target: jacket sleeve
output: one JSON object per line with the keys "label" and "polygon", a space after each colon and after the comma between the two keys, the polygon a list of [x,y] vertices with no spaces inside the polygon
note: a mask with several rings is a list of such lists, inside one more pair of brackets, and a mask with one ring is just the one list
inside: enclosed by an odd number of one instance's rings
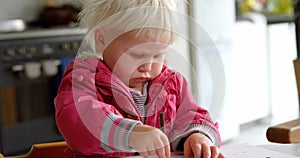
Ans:
{"label": "jacket sleeve", "polygon": [[214,145],[220,147],[221,145],[221,141],[217,123],[214,123],[210,116],[208,111],[202,107],[196,104],[195,100],[192,95],[188,87],[189,87],[187,82],[184,77],[177,73],[177,82],[176,87],[178,91],[177,98],[177,110],[176,119],[174,122],[173,130],[170,136],[170,141],[173,149],[175,150],[182,147],[178,146],[180,141],[188,136],[192,133],[199,132],[205,135],[210,138]]}
{"label": "jacket sleeve", "polygon": [[60,132],[61,133],[71,149],[75,151],[80,152],[86,155],[97,154],[103,154],[109,152],[133,152],[128,145],[128,137],[130,132],[135,125],[140,123],[139,121],[123,118],[121,114],[111,105],[107,104],[102,101],[101,95],[98,94],[94,79],[95,79],[95,73],[88,69],[82,68],[73,69],[70,65],[64,75],[58,93],[55,99],[56,117],[56,122]]}

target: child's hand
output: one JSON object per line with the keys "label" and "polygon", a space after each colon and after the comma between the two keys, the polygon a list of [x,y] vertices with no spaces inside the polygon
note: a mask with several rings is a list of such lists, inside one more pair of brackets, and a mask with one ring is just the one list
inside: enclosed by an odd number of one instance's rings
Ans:
{"label": "child's hand", "polygon": [[190,157],[199,158],[224,158],[224,155],[218,151],[220,150],[215,146],[213,144],[210,139],[206,136],[200,133],[193,133],[187,138],[184,144],[184,158],[192,158]]}
{"label": "child's hand", "polygon": [[166,135],[160,130],[151,126],[145,125],[136,125],[129,136],[129,146],[136,150],[140,155],[144,157],[148,157],[150,155],[155,155],[155,154],[160,158],[165,158],[170,157],[170,148],[168,139]]}

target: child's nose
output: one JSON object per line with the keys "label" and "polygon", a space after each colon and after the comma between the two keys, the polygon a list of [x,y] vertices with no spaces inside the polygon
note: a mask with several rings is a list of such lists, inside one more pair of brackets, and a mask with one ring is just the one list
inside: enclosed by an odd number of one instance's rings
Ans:
{"label": "child's nose", "polygon": [[146,63],[140,66],[139,65],[138,71],[143,72],[147,72],[151,71],[152,67],[152,64],[154,63],[150,62],[148,63]]}

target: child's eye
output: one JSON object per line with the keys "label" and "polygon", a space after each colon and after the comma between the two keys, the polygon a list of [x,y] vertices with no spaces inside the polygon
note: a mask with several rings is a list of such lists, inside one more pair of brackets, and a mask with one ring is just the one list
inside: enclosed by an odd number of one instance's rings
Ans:
{"label": "child's eye", "polygon": [[134,58],[139,59],[143,57],[143,54],[140,54],[130,53],[130,56]]}
{"label": "child's eye", "polygon": [[160,55],[156,55],[155,54],[154,59],[160,59],[164,57],[164,54],[158,54]]}

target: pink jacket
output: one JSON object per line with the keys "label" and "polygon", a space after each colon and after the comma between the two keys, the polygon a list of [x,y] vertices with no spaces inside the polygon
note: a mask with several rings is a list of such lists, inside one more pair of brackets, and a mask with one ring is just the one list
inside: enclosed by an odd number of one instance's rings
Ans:
{"label": "pink jacket", "polygon": [[149,82],[148,89],[148,97],[147,101],[148,111],[147,117],[143,123],[140,113],[136,108],[133,98],[126,85],[115,76],[103,62],[93,58],[88,58],[84,59],[77,59],[70,64],[66,69],[55,100],[56,116],[57,125],[61,133],[69,146],[67,152],[69,157],[82,157],[91,155],[101,157],[118,157],[134,155],[134,151],[128,146],[128,136],[131,130],[136,124],[141,123],[153,126],[161,129],[159,113],[164,113],[165,132],[171,143],[173,150],[176,150],[180,140],[195,131],[201,132],[207,135],[217,147],[221,145],[221,141],[217,126],[211,119],[208,112],[196,104],[189,89],[186,81],[182,75],[164,66],[162,72],[153,80]]}

